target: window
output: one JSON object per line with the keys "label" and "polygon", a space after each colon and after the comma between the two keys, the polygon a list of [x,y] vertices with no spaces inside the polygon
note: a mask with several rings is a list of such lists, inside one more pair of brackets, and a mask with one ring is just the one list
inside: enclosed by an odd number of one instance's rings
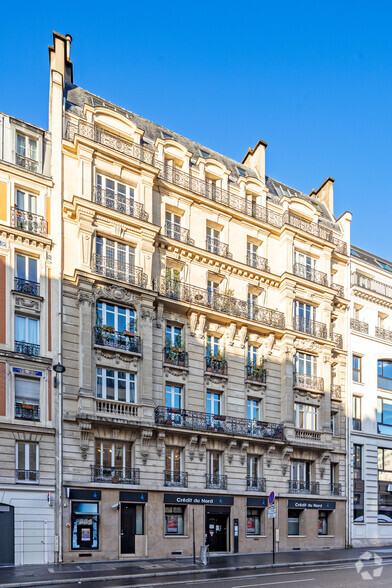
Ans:
{"label": "window", "polygon": [[299,524],[300,520],[301,510],[292,509],[288,509],[288,535],[299,535]]}
{"label": "window", "polygon": [[94,481],[106,482],[107,481],[111,482],[113,478],[128,480],[131,478],[131,469],[132,465],[131,458],[131,445],[126,443],[107,441],[95,441],[95,477]]}
{"label": "window", "polygon": [[134,374],[103,368],[97,368],[97,383],[96,394],[97,398],[112,400],[123,402],[134,403],[136,402],[136,379]]}
{"label": "window", "polygon": [[37,163],[37,140],[33,138],[17,133],[16,138],[16,150],[15,163],[18,165],[28,169],[32,171],[37,171],[38,166]]}
{"label": "window", "polygon": [[362,480],[362,446],[357,444],[354,444],[353,449],[353,467],[354,479],[361,480]]}
{"label": "window", "polygon": [[205,181],[206,183],[206,195],[207,197],[213,199],[211,200],[215,200],[217,195],[217,187],[218,183],[216,179],[214,179],[206,177]]}
{"label": "window", "polygon": [[257,365],[258,353],[258,348],[254,346],[250,345],[248,345],[248,365]]}
{"label": "window", "polygon": [[337,414],[335,413],[331,413],[331,418],[330,422],[332,435],[335,436],[336,434],[336,426]]}
{"label": "window", "polygon": [[297,374],[311,376],[317,376],[317,359],[315,356],[303,353],[297,353],[295,356],[295,373]]}
{"label": "window", "polygon": [[213,305],[216,308],[218,304],[219,300],[219,283],[215,282],[212,280],[208,280],[207,287],[207,289],[208,303]]}
{"label": "window", "polygon": [[389,435],[392,435],[392,400],[381,398],[379,397],[377,400],[377,415],[378,433]]}
{"label": "window", "polygon": [[261,478],[260,467],[260,461],[258,456],[247,454],[247,490],[251,489],[262,490],[259,483]]}
{"label": "window", "polygon": [[184,535],[185,506],[165,506],[165,535]]}
{"label": "window", "polygon": [[247,419],[250,420],[254,420],[259,421],[260,419],[260,402],[261,401],[249,398],[247,400]]}
{"label": "window", "polygon": [[93,550],[98,549],[98,521],[99,517],[98,512],[98,503],[90,502],[86,503],[80,502],[72,502],[72,550]]}
{"label": "window", "polygon": [[120,243],[101,237],[96,237],[96,272],[102,275],[131,283],[135,283],[135,248],[131,246]]}
{"label": "window", "polygon": [[328,523],[329,511],[325,511],[319,510],[318,513],[318,535],[328,535]]}
{"label": "window", "polygon": [[37,213],[37,196],[17,189],[16,200],[16,206],[19,211],[24,211],[29,212],[35,214]]}
{"label": "window", "polygon": [[165,485],[174,486],[182,486],[182,449],[178,447],[170,447],[166,446],[165,451]]}
{"label": "window", "polygon": [[248,318],[255,320],[258,306],[258,295],[252,292],[248,292],[247,302],[248,304]]}
{"label": "window", "polygon": [[166,235],[172,238],[177,240],[181,240],[181,217],[173,212],[166,211],[165,220],[165,225]]}
{"label": "window", "polygon": [[247,241],[247,264],[253,267],[257,267],[257,261],[259,246],[252,242]]}
{"label": "window", "polygon": [[105,333],[105,328],[109,327],[106,332],[108,333],[117,332],[122,333],[127,330],[131,333],[135,333],[136,323],[135,310],[117,306],[103,302],[98,302],[97,307],[97,323],[98,327],[102,327]]}
{"label": "window", "polygon": [[392,361],[388,360],[378,360],[378,387],[386,389],[392,391]]}
{"label": "window", "polygon": [[221,394],[210,391],[207,391],[207,393],[206,412],[210,415],[220,415],[221,413]]}
{"label": "window", "polygon": [[23,354],[39,356],[39,320],[17,315],[15,317],[15,351]]}
{"label": "window", "polygon": [[15,376],[15,418],[19,418],[25,420],[32,420],[36,421],[40,420],[40,381],[39,379]]}
{"label": "window", "polygon": [[392,267],[388,264],[379,260],[377,260],[380,265],[382,268],[387,270],[388,271],[392,272]]}
{"label": "window", "polygon": [[352,377],[354,382],[360,383],[362,382],[361,373],[361,362],[362,358],[360,356],[354,355],[352,357]]}
{"label": "window", "polygon": [[361,397],[357,396],[353,396],[353,405],[352,410],[353,414],[352,415],[353,429],[356,430],[360,431],[361,429]]}
{"label": "window", "polygon": [[39,450],[38,443],[24,442],[18,441],[16,444],[16,482],[33,482],[38,483],[39,479]]}
{"label": "window", "polygon": [[294,492],[304,493],[308,493],[312,490],[311,479],[311,462],[302,460],[292,460],[291,465],[291,479],[289,483],[289,491]]}
{"label": "window", "polygon": [[166,272],[165,295],[173,299],[179,300],[181,296],[182,291],[181,280],[181,272],[179,269],[172,267],[166,267]]}
{"label": "window", "polygon": [[296,301],[294,301],[294,327],[295,329],[308,334],[314,334],[315,327],[314,323],[316,316],[316,308],[311,305]]}
{"label": "window", "polygon": [[378,448],[378,523],[392,523],[392,494],[389,490],[392,483],[392,449],[388,448]]}
{"label": "window", "polygon": [[261,529],[262,529],[261,521],[262,513],[262,509],[254,508],[247,508],[247,534],[252,536],[257,535],[261,535],[262,533]]}
{"label": "window", "polygon": [[97,174],[96,179],[96,202],[105,206],[123,213],[129,214],[133,217],[134,211],[134,188],[106,177],[100,174]]}
{"label": "window", "polygon": [[37,268],[38,262],[37,258],[30,257],[20,254],[16,254],[16,273],[15,288],[17,291],[35,295],[39,295],[38,275]]}
{"label": "window", "polygon": [[207,458],[207,473],[211,476],[219,476],[221,472],[221,453],[216,451],[208,451]]}
{"label": "window", "polygon": [[378,447],[378,465],[379,479],[392,483],[392,448],[382,448]]}
{"label": "window", "polygon": [[180,386],[170,385],[166,385],[166,408],[177,409],[181,409],[183,404],[182,393],[182,389]]}
{"label": "window", "polygon": [[209,251],[214,253],[219,254],[220,236],[220,231],[216,229],[207,226],[207,232],[206,247],[207,251]]}
{"label": "window", "polygon": [[295,251],[294,254],[294,262],[295,264],[299,264],[305,268],[309,270],[315,269],[316,264],[316,260],[313,258],[299,251]]}
{"label": "window", "polygon": [[220,355],[220,338],[214,336],[208,335],[207,338],[207,358],[212,358],[219,357]]}
{"label": "window", "polygon": [[295,427],[301,429],[314,430],[314,431],[318,430],[318,407],[310,405],[299,403],[294,403],[295,419]]}
{"label": "window", "polygon": [[166,347],[181,347],[182,345],[182,339],[181,335],[183,330],[179,327],[168,324],[167,323],[166,330]]}

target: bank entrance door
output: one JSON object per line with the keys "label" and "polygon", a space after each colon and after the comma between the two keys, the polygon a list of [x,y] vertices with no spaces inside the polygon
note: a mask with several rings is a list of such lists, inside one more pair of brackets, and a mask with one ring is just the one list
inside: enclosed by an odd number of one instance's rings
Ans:
{"label": "bank entrance door", "polygon": [[135,545],[136,523],[136,505],[125,503],[121,503],[121,554],[135,554]]}
{"label": "bank entrance door", "polygon": [[228,513],[206,513],[206,526],[207,542],[210,551],[218,551],[222,552],[228,550],[227,539]]}
{"label": "bank entrance door", "polygon": [[0,503],[0,528],[1,532],[0,551],[0,565],[5,565],[14,564],[14,508],[13,506]]}

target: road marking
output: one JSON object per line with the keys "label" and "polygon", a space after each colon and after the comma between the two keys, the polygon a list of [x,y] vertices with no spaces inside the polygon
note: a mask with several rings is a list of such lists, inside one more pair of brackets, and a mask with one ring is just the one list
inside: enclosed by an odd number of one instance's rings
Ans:
{"label": "road marking", "polygon": [[[261,584],[251,584],[239,586],[235,587],[237,588],[256,588],[259,586],[268,586],[282,584],[295,583],[293,582],[297,583],[297,580],[288,580],[284,581],[274,582],[269,582]],[[316,579],[314,578],[311,578],[307,579],[301,579],[301,582],[312,581]]]}

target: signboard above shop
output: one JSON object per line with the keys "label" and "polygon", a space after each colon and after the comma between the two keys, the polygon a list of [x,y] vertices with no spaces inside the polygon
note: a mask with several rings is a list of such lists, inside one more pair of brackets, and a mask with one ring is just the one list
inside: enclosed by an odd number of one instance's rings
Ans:
{"label": "signboard above shop", "polygon": [[300,499],[292,500],[292,499],[287,501],[288,508],[303,509],[313,509],[330,510],[334,510],[336,507],[336,501],[320,501],[314,500]]}
{"label": "signboard above shop", "polygon": [[164,494],[163,499],[164,504],[189,504],[212,505],[233,505],[233,497],[229,496],[209,495],[181,494]]}

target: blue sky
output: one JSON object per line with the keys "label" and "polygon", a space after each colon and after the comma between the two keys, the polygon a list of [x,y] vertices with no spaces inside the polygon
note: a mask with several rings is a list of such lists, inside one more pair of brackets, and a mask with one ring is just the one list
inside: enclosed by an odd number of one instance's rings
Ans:
{"label": "blue sky", "polygon": [[225,2],[118,2],[48,3],[9,2],[3,7],[0,25],[0,110],[42,126],[47,127],[48,73],[48,46],[52,41],[52,30],[73,35],[74,83],[239,161],[260,138],[267,141],[267,174],[307,193],[331,176],[335,178],[335,211],[337,216],[349,209],[353,214],[352,243],[392,260],[392,244],[390,240],[391,186],[389,175],[392,135],[391,97],[392,83],[392,38],[390,31],[392,3],[384,1],[335,1]]}

